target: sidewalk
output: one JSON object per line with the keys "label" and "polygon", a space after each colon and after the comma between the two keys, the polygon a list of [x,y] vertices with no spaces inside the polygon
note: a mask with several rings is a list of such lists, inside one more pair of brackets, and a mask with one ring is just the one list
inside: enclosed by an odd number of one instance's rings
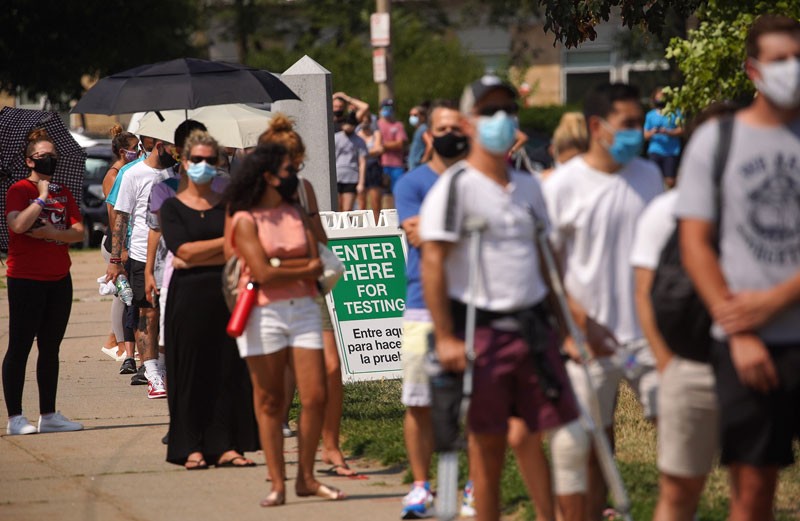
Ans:
{"label": "sidewalk", "polygon": [[[85,521],[260,520],[305,521],[318,519],[343,520],[398,520],[401,498],[408,488],[401,483],[402,471],[382,467],[363,460],[350,461],[352,466],[367,476],[367,480],[322,477],[323,482],[343,489],[350,498],[343,503],[295,497],[290,482],[286,506],[263,510],[258,503],[269,491],[262,453],[249,454],[259,465],[254,468],[236,469],[230,468],[191,472],[165,462],[165,447],[160,441],[168,426],[167,400],[147,400],[145,386],[129,386],[129,376],[118,374],[119,364],[99,351],[109,331],[109,299],[98,295],[95,280],[105,269],[98,251],[72,251],[74,298],[70,322],[62,347],[57,407],[69,418],[84,423],[84,432],[5,436],[6,417],[5,402],[0,395],[0,518],[5,521],[49,519],[60,521]],[[38,395],[35,378],[36,349],[34,345],[27,369],[23,408],[32,424],[38,420]],[[8,336],[8,304],[6,290],[0,288],[0,359],[6,354]],[[286,439],[287,472],[290,480],[296,475],[296,438]],[[0,276],[5,285],[5,268],[0,266]],[[319,461],[316,468],[325,468]]]}

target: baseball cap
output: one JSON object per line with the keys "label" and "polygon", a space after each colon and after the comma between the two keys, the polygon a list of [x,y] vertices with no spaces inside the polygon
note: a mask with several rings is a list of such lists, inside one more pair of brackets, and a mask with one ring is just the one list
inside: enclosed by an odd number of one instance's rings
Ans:
{"label": "baseball cap", "polygon": [[465,87],[460,102],[460,109],[462,113],[466,114],[470,112],[476,103],[479,103],[483,98],[496,89],[500,89],[506,91],[512,98],[517,99],[517,94],[516,89],[495,75],[487,74]]}

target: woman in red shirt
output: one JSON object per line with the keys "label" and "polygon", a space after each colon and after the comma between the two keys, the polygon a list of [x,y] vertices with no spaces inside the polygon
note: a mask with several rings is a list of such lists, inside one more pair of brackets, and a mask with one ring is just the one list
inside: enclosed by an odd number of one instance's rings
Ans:
{"label": "woman in red shirt", "polygon": [[[50,182],[55,171],[58,156],[54,144],[43,129],[36,129],[29,134],[25,154],[26,165],[31,169],[28,177],[13,184],[7,192],[6,207],[9,236],[7,279],[9,307],[9,345],[2,367],[3,389],[9,417],[7,433],[11,435],[82,430],[83,426],[64,417],[55,408],[59,365],[58,354],[71,311],[72,289],[68,243],[82,241],[83,226],[79,208],[68,188]],[[22,396],[27,360],[35,337],[39,351],[37,370],[40,416],[38,427],[31,425],[22,414]]]}

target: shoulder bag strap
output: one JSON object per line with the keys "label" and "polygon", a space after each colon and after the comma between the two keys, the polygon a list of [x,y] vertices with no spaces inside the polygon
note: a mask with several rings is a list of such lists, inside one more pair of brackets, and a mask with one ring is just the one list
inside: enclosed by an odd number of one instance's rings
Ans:
{"label": "shoulder bag strap", "polygon": [[735,118],[735,114],[722,117],[719,119],[718,128],[718,139],[714,157],[713,185],[714,191],[714,198],[716,217],[716,234],[717,242],[719,242],[719,230],[721,229],[722,209],[722,180],[727,164],[731,144]]}

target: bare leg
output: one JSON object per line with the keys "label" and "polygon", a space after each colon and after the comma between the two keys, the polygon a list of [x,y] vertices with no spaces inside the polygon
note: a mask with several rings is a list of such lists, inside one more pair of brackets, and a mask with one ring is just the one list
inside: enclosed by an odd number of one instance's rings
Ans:
{"label": "bare leg", "polygon": [[530,433],[524,421],[518,418],[510,418],[509,425],[508,442],[516,457],[519,469],[535,507],[537,520],[548,521],[555,521],[551,479],[548,462],[542,446],[542,433]]}
{"label": "bare leg", "polygon": [[504,460],[506,445],[506,435],[492,435],[472,433],[469,438],[469,458],[471,470],[470,474],[473,478],[477,516],[478,521],[500,521],[500,496],[499,483]]}
{"label": "bare leg", "polygon": [[659,497],[654,514],[653,521],[693,521],[705,482],[706,476],[687,478],[672,476],[661,473],[659,479]]}
{"label": "bare leg", "polygon": [[323,350],[315,349],[292,348],[292,355],[301,406],[301,410],[298,435],[299,457],[296,490],[299,495],[315,491],[320,484],[314,477],[314,463],[316,450],[320,440],[325,409],[326,397],[325,370]]}
{"label": "bare leg", "polygon": [[340,361],[333,331],[324,330],[322,334],[324,349],[324,356],[327,390],[327,400],[322,431],[323,450],[321,458],[323,462],[338,465],[337,472],[341,475],[354,475],[355,471],[348,471],[344,456],[341,451],[339,443],[341,421],[343,405],[343,387]]}
{"label": "bare leg", "polygon": [[374,214],[376,224],[377,223],[380,215],[381,210],[382,190],[381,188],[372,188],[368,190],[368,194],[371,208]]}
{"label": "bare leg", "polygon": [[288,362],[284,369],[284,397],[283,408],[281,416],[283,423],[289,424],[289,414],[294,397],[296,386],[296,382],[291,358],[290,356]]}
{"label": "bare leg", "polygon": [[778,474],[778,468],[774,466],[757,467],[741,464],[735,464],[730,466],[729,472],[731,481],[731,500],[729,521],[770,521],[774,520],[773,506]]}
{"label": "bare leg", "polygon": [[407,407],[404,419],[404,437],[414,482],[423,482],[428,480],[428,474],[433,452],[433,430],[431,416],[431,409],[427,407]]}
{"label": "bare leg", "polygon": [[117,345],[116,336],[113,331],[112,331],[107,338],[106,342],[104,343],[104,347],[110,349]]}
{"label": "bare leg", "polygon": [[355,200],[355,194],[347,192],[348,193],[340,193],[339,196],[340,206],[339,211],[352,211]]}
{"label": "bare leg", "polygon": [[259,435],[262,448],[264,452],[267,464],[268,476],[272,483],[272,490],[285,494],[285,464],[283,454],[283,437],[281,431],[282,416],[284,396],[284,372],[289,354],[289,350],[285,349],[276,353],[246,358],[253,389],[254,410],[259,428]]}
{"label": "bare leg", "polygon": [[158,334],[158,326],[159,312],[157,308],[141,308],[139,322],[136,332],[137,345],[139,350],[142,361],[155,360],[158,358],[158,348],[157,344]]}
{"label": "bare leg", "polygon": [[[593,445],[589,458],[588,481],[588,503],[589,519],[602,519],[602,514],[607,504],[608,488],[602,473],[597,455]],[[611,446],[613,451],[614,443],[614,435],[613,426],[605,428]]]}

